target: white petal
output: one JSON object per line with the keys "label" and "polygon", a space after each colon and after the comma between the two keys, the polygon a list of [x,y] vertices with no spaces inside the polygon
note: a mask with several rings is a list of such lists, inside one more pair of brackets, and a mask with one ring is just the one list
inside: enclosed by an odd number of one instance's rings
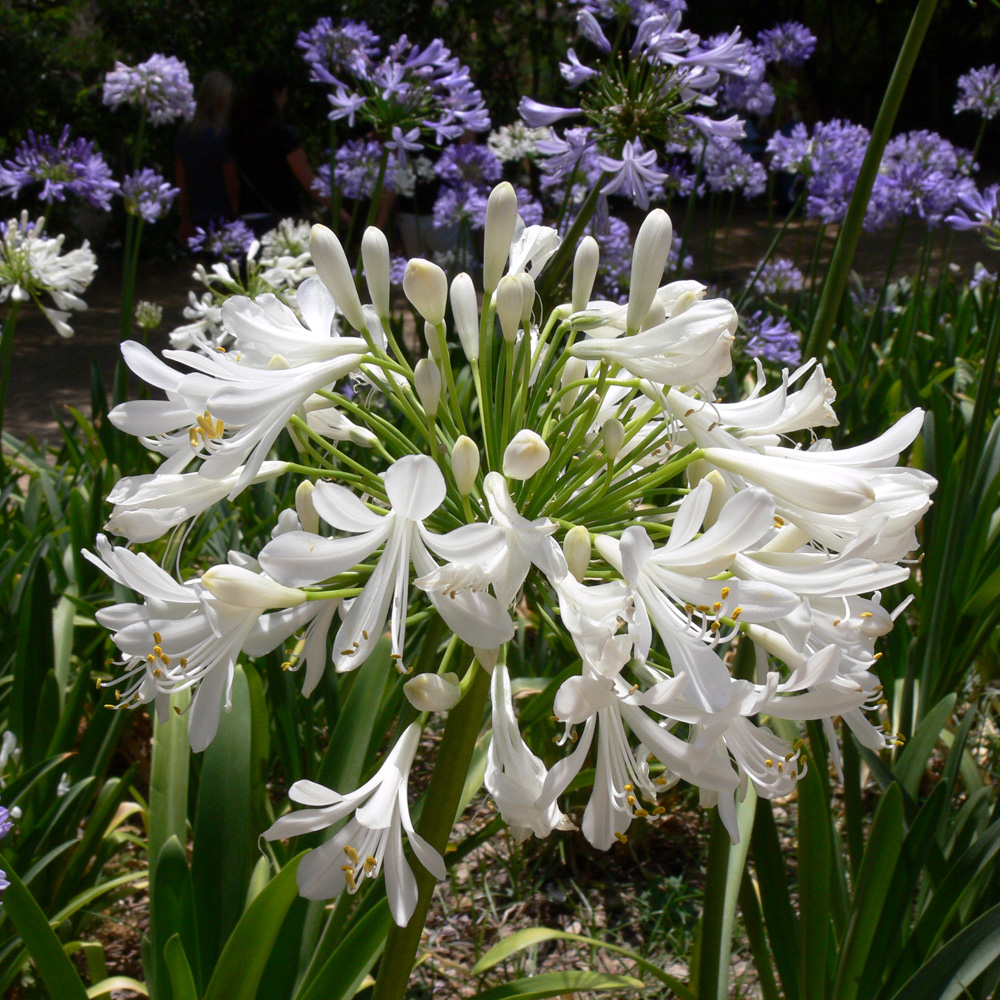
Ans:
{"label": "white petal", "polygon": [[425,455],[410,455],[396,461],[384,474],[386,492],[394,512],[411,520],[422,521],[432,513],[443,501],[447,493],[444,477],[434,460]]}

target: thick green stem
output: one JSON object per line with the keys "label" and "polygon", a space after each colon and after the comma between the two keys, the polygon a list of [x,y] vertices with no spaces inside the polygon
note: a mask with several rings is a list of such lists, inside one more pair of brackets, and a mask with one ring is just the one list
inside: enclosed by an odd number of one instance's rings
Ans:
{"label": "thick green stem", "polygon": [[[467,695],[449,714],[421,817],[418,832],[437,850],[444,855],[467,776],[471,756],[479,734],[490,685],[489,677],[484,670],[477,668],[477,674]],[[418,903],[406,928],[393,925],[387,938],[372,1000],[404,1000],[407,987],[435,884],[434,876],[417,863],[414,870],[418,887]]]}
{"label": "thick green stem", "polygon": [[803,350],[803,357],[816,357],[822,362],[832,333],[862,228],[867,207],[884,151],[915,62],[937,4],[937,0],[919,0],[881,106],[842,228],[839,235],[810,334]]}

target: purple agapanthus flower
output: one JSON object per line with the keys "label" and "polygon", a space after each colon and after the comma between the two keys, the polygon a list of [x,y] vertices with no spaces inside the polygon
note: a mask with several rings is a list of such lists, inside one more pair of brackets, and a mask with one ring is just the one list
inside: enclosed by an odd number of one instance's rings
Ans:
{"label": "purple agapanthus flower", "polygon": [[180,190],[170,185],[163,177],[150,168],[143,168],[134,174],[126,176],[122,182],[122,192],[127,213],[141,217],[146,222],[154,223],[170,210]]}
{"label": "purple agapanthus flower", "polygon": [[797,291],[801,290],[804,284],[804,277],[802,272],[789,258],[775,258],[766,262],[759,270],[755,277],[753,286],[754,290],[761,294],[777,294]]}
{"label": "purple agapanthus flower", "polygon": [[767,176],[764,167],[732,140],[715,139],[705,142],[703,162],[705,186],[712,191],[741,192],[747,199],[758,196],[766,190]]}
{"label": "purple agapanthus flower", "polygon": [[365,22],[348,20],[336,25],[331,17],[323,17],[310,29],[299,34],[296,44],[303,52],[303,57],[310,68],[310,80],[334,86],[343,85],[337,74],[359,75],[368,73],[379,53],[380,37],[370,30]]}
{"label": "purple agapanthus flower", "polygon": [[197,227],[194,236],[189,239],[188,245],[191,250],[203,252],[215,259],[230,260],[241,258],[246,255],[255,239],[252,231],[241,219],[230,222],[210,222],[206,228]]}
{"label": "purple agapanthus flower", "polygon": [[655,150],[643,151],[640,139],[633,142],[625,141],[620,159],[603,156],[598,158],[598,165],[605,172],[613,174],[601,190],[602,194],[606,195],[619,192],[631,200],[640,208],[648,209],[651,198],[662,196],[664,183],[668,177],[666,173],[656,168],[657,154]]}
{"label": "purple agapanthus flower", "polygon": [[813,55],[818,40],[808,28],[797,22],[789,21],[780,23],[773,28],[762,31],[758,36],[758,52],[768,62],[782,62],[790,66],[801,66]]}
{"label": "purple agapanthus flower", "polygon": [[[333,181],[344,196],[351,199],[370,198],[374,192],[383,153],[383,145],[376,140],[355,139],[347,141],[340,146],[334,156]],[[318,167],[317,181],[313,186],[321,196],[331,197],[330,166],[328,162]],[[396,161],[390,156],[387,162],[383,183],[383,191],[395,190]]]}
{"label": "purple agapanthus flower", "polygon": [[434,168],[436,174],[444,183],[456,183],[465,182],[492,186],[502,178],[503,167],[498,157],[488,147],[468,143],[448,147],[443,151]]}
{"label": "purple agapanthus flower", "polygon": [[114,109],[125,103],[145,109],[152,124],[165,124],[181,118],[189,120],[193,117],[195,109],[194,92],[185,63],[175,57],[157,53],[133,68],[119,61],[105,77],[103,92],[103,104]]}
{"label": "purple agapanthus flower", "polygon": [[[0,806],[0,839],[6,837],[12,828],[13,824],[9,811],[6,807]],[[9,887],[9,881],[6,877],[6,873],[0,868],[0,897],[4,890]]]}
{"label": "purple agapanthus flower", "polygon": [[744,321],[747,333],[747,339],[744,350],[749,357],[757,357],[777,363],[797,366],[801,361],[801,349],[800,336],[793,328],[786,316],[777,318],[758,311]]}
{"label": "purple agapanthus flower", "polygon": [[955,213],[945,218],[946,224],[959,231],[981,229],[987,244],[995,249],[1000,249],[1000,184],[992,184],[981,193],[975,190],[961,196]]}
{"label": "purple agapanthus flower", "polygon": [[989,65],[969,71],[958,79],[959,96],[954,106],[954,112],[973,111],[986,120],[991,120],[1000,113],[1000,69],[995,65]]}
{"label": "purple agapanthus flower", "polygon": [[743,112],[763,118],[770,114],[776,101],[776,95],[773,87],[765,78],[767,66],[765,58],[756,48],[747,45],[741,64],[743,71],[742,75],[730,75],[723,81],[718,94],[720,107],[734,111]]}
{"label": "purple agapanthus flower", "polygon": [[40,200],[50,203],[54,200],[65,201],[67,192],[83,198],[99,209],[110,210],[111,197],[119,192],[119,184],[112,178],[110,169],[92,142],[79,138],[70,141],[68,124],[63,130],[57,142],[53,143],[48,135],[37,135],[29,130],[28,138],[15,149],[13,158],[5,161],[0,170],[0,193],[13,197],[32,184],[41,182]]}

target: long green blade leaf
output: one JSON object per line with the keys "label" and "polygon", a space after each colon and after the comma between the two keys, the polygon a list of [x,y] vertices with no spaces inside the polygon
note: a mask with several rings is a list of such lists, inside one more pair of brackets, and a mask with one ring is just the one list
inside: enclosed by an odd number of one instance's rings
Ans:
{"label": "long green blade leaf", "polygon": [[641,990],[646,987],[642,981],[631,977],[586,971],[568,971],[547,973],[518,980],[493,988],[479,994],[477,1000],[542,1000],[584,990],[600,991],[619,990]]}

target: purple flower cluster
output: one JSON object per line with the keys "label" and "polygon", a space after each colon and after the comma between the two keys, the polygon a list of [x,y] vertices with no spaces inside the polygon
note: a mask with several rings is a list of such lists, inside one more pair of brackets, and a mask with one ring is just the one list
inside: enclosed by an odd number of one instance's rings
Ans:
{"label": "purple flower cluster", "polygon": [[790,21],[780,23],[774,27],[760,32],[757,42],[757,51],[765,61],[771,63],[779,62],[795,67],[803,65],[815,52],[817,39],[808,28],[797,22]]}
{"label": "purple flower cluster", "polygon": [[163,177],[150,168],[144,168],[124,178],[121,187],[127,213],[141,217],[145,222],[154,223],[170,210],[180,190],[171,186]]}
{"label": "purple flower cluster", "polygon": [[[6,837],[12,828],[13,824],[9,811],[6,807],[0,806],[0,839]],[[6,877],[6,873],[0,868],[0,896],[10,884]]]}
{"label": "purple flower cluster", "polygon": [[227,261],[241,258],[246,255],[255,239],[252,231],[241,219],[230,222],[210,222],[206,228],[197,227],[194,236],[189,239],[188,243],[190,250],[204,252],[213,258]]}
{"label": "purple flower cluster", "polygon": [[776,318],[758,311],[744,320],[747,336],[744,352],[751,357],[757,357],[777,363],[797,366],[801,361],[801,346],[799,334],[793,329],[789,320],[785,317]]}
{"label": "purple flower cluster", "polygon": [[703,159],[704,177],[704,184],[711,191],[741,192],[745,197],[750,198],[760,195],[766,190],[767,176],[765,168],[735,142],[727,139],[715,138],[706,140]]}
{"label": "purple flower cluster", "polygon": [[785,258],[775,258],[762,265],[756,275],[753,285],[754,290],[760,294],[767,295],[800,291],[804,285],[804,277],[802,271],[796,266],[792,260]]}
{"label": "purple flower cluster", "polygon": [[144,110],[153,124],[166,124],[181,118],[189,120],[193,117],[195,109],[194,92],[185,63],[175,57],[157,53],[133,68],[118,61],[105,78],[103,92],[103,103],[116,110],[122,103],[137,106]]}
{"label": "purple flower cluster", "polygon": [[50,203],[54,200],[65,201],[67,192],[81,197],[97,208],[109,211],[111,197],[119,192],[119,185],[112,178],[110,169],[92,142],[79,138],[70,141],[68,124],[55,144],[48,135],[37,136],[29,130],[28,138],[15,149],[13,158],[5,161],[0,168],[0,193],[14,197],[25,188],[35,183],[42,183],[41,200]]}
{"label": "purple flower cluster", "polygon": [[957,80],[959,95],[953,108],[956,113],[963,111],[973,111],[986,120],[991,120],[1000,113],[1000,69],[995,65],[989,65],[969,71]]}
{"label": "purple flower cluster", "polygon": [[960,231],[981,229],[988,245],[995,249],[1000,249],[1000,184],[993,184],[981,192],[974,189],[960,196],[955,213],[946,217],[945,222],[953,228]]}
{"label": "purple flower cluster", "polygon": [[381,55],[381,39],[362,22],[347,21],[336,27],[330,18],[323,18],[310,30],[300,34],[297,43],[309,65],[311,78],[332,88],[330,120],[347,119],[350,126],[359,118],[377,131],[391,137],[392,147],[399,158],[421,149],[427,133],[432,133],[435,144],[458,140],[466,131],[480,132],[489,130],[490,121],[481,92],[472,84],[469,69],[437,38],[423,49],[403,35]]}
{"label": "purple flower cluster", "polygon": [[[519,105],[520,116],[530,128],[547,127],[578,115],[586,119],[586,126],[567,129],[538,144],[539,153],[549,160],[539,165],[548,176],[547,187],[562,181],[571,188],[584,179],[591,184],[604,174],[603,195],[619,193],[643,208],[664,192],[668,176],[663,168],[668,148],[689,144],[693,135],[722,136],[731,139],[743,136],[742,125],[735,116],[717,121],[712,110],[718,108],[717,92],[724,77],[747,75],[746,48],[738,30],[729,35],[705,40],[680,26],[682,4],[585,2],[578,4],[577,25],[580,37],[595,57],[586,64],[572,47],[559,67],[564,78],[582,93],[576,107],[549,106],[524,96]],[[619,20],[608,34],[600,21]],[[620,52],[608,38],[627,39]]]}
{"label": "purple flower cluster", "polygon": [[[377,140],[355,139],[343,143],[334,154],[333,181],[344,196],[353,199],[369,199],[374,192],[384,148]],[[331,168],[328,162],[319,167],[314,187],[321,196],[331,197]],[[394,190],[396,167],[395,160],[391,156],[387,162],[382,188],[387,191]]]}

